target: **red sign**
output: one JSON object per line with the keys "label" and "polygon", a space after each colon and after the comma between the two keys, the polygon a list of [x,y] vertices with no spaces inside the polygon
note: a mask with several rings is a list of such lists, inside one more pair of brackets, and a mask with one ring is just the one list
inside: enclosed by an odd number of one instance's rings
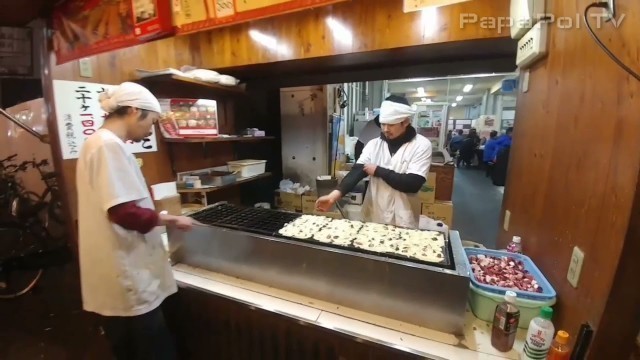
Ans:
{"label": "red sign", "polygon": [[180,34],[190,33],[249,21],[297,11],[310,8],[323,6],[347,0],[182,0],[174,2],[173,9],[176,16],[174,20]]}
{"label": "red sign", "polygon": [[140,44],[147,41],[173,34],[174,30],[172,22],[171,5],[171,0],[69,0],[62,3],[55,8],[53,16],[54,38],[54,48],[58,64],[84,57]]}

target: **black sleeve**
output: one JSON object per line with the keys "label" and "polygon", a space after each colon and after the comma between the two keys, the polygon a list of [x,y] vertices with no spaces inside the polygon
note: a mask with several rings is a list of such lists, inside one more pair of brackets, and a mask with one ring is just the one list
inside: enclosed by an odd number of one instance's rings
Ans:
{"label": "black sleeve", "polygon": [[426,181],[425,177],[415,174],[400,174],[392,170],[378,166],[375,171],[374,175],[382,179],[390,186],[394,189],[406,193],[417,193]]}
{"label": "black sleeve", "polygon": [[338,186],[338,190],[342,193],[343,197],[345,195],[355,188],[356,185],[362,180],[367,177],[367,175],[363,168],[364,168],[364,164],[354,164],[353,168],[349,172]]}

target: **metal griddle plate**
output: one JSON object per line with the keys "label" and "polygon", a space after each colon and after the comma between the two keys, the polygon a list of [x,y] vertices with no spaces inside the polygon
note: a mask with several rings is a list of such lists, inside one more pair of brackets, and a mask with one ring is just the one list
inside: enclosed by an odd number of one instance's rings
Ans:
{"label": "metal griddle plate", "polygon": [[287,224],[302,216],[302,214],[286,212],[261,208],[244,208],[225,203],[221,203],[204,209],[195,213],[190,216],[201,223],[270,236],[334,248],[342,250],[348,249],[350,251],[376,256],[383,256],[389,258],[421,264],[455,270],[455,265],[452,258],[452,251],[450,241],[445,233],[445,245],[443,250],[444,256],[443,260],[439,263],[428,262],[394,253],[381,253],[367,250],[352,246],[344,246],[327,243],[322,243],[313,239],[302,239],[284,236],[277,232]]}

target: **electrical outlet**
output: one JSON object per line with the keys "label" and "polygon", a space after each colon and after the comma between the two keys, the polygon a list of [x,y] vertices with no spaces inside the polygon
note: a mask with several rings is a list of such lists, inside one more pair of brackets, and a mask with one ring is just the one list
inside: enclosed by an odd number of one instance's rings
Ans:
{"label": "electrical outlet", "polygon": [[88,58],[83,58],[79,60],[79,68],[80,76],[82,77],[91,78],[92,76],[92,67],[91,60]]}
{"label": "electrical outlet", "polygon": [[547,55],[548,51],[548,25],[546,21],[540,21],[518,41],[518,45],[516,59],[516,65],[521,69],[525,69],[529,67],[537,61]]}
{"label": "electrical outlet", "polygon": [[584,253],[577,247],[578,246],[574,247],[570,262],[569,267],[567,274],[567,279],[572,286],[576,289],[579,279],[584,259]]}
{"label": "electrical outlet", "polygon": [[503,225],[504,231],[509,231],[509,225],[511,213],[509,210],[506,210],[505,213]]}
{"label": "electrical outlet", "polygon": [[522,92],[524,93],[528,92],[529,88],[530,72],[530,70],[528,69],[524,71],[522,77],[523,78],[522,83]]}

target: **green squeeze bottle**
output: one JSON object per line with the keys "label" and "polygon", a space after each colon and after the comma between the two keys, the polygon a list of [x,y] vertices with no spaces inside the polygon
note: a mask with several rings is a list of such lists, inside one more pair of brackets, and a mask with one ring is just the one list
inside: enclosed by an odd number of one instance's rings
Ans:
{"label": "green squeeze bottle", "polygon": [[532,319],[529,325],[523,352],[523,359],[530,360],[544,360],[546,357],[553,340],[555,332],[555,328],[551,320],[553,313],[552,307],[543,307],[539,316]]}

